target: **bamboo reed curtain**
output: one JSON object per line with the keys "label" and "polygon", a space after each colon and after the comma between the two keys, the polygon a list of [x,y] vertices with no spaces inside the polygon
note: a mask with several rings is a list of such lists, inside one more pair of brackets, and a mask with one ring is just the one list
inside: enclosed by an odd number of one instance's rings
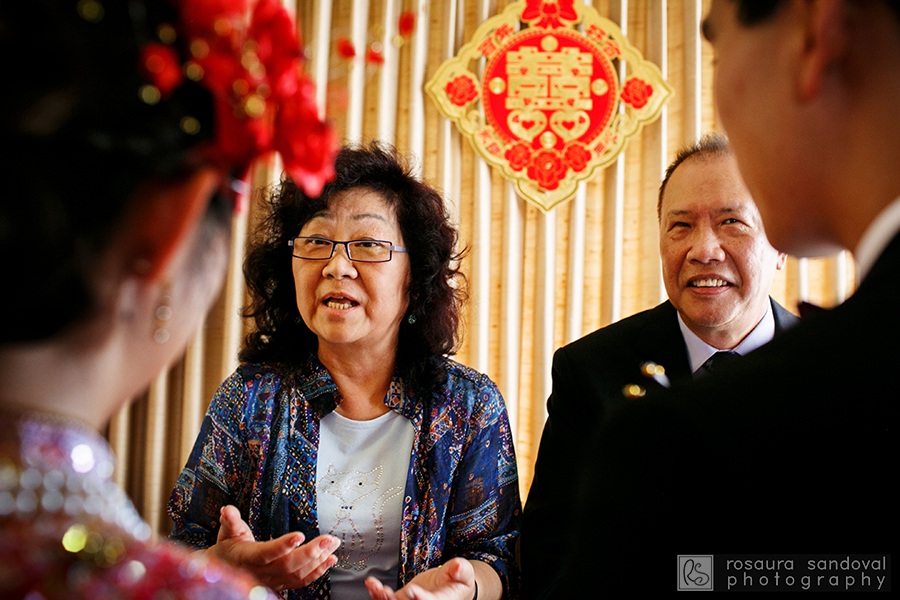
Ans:
{"label": "bamboo reed curtain", "polygon": [[[506,7],[504,0],[297,0],[295,7],[323,113],[334,120],[345,141],[385,140],[416,159],[423,177],[442,190],[469,252],[464,264],[471,298],[466,310],[462,345],[456,359],[489,375],[498,385],[508,406],[515,439],[523,499],[527,493],[546,412],[552,354],[558,347],[602,326],[655,305],[664,299],[657,243],[656,196],[662,174],[680,146],[718,127],[712,97],[712,50],[699,36],[699,24],[708,0],[598,0],[592,5],[617,24],[645,57],[657,64],[675,92],[659,119],[633,138],[617,161],[580,187],[575,198],[545,214],[517,197],[513,186],[485,164],[425,96],[423,86],[442,62],[457,52],[482,21]],[[156,533],[164,536],[172,526],[164,511],[168,496],[192,446],[207,406],[217,386],[237,365],[236,355],[247,326],[238,316],[246,294],[241,275],[242,253],[256,217],[253,197],[248,211],[233,221],[230,269],[222,295],[193,339],[183,359],[156,379],[142,398],[116,415],[107,432],[120,461],[117,478]],[[777,276],[771,294],[784,305],[793,308],[802,298],[828,307],[841,301],[854,288],[855,266],[847,253],[825,260],[791,260]],[[277,163],[256,167],[253,187],[263,187],[280,174]],[[409,10],[417,16],[413,35],[398,38],[398,17]],[[365,51],[378,43],[385,62],[380,66],[365,65]],[[341,58],[335,50],[339,39],[350,40],[357,52],[354,59]]]}

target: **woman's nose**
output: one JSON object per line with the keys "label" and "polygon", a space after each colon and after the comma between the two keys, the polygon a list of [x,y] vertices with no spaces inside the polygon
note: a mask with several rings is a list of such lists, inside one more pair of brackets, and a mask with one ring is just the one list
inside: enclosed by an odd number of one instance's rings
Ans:
{"label": "woman's nose", "polygon": [[327,260],[322,274],[328,277],[339,278],[350,277],[355,277],[357,273],[354,263],[349,260],[346,245],[340,244],[336,244],[333,252],[331,258]]}

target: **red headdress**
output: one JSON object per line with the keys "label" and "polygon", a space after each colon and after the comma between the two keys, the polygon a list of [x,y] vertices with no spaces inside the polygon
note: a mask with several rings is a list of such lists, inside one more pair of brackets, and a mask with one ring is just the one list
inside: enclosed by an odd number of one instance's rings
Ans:
{"label": "red headdress", "polygon": [[[243,175],[252,160],[273,151],[280,153],[289,176],[311,196],[319,195],[325,183],[334,177],[333,163],[338,144],[333,128],[318,117],[314,84],[303,71],[304,59],[294,21],[278,0],[183,0],[177,3],[181,21],[170,28],[160,28],[160,41],[146,44],[141,53],[141,70],[152,87],[144,101],[164,100],[188,78],[198,83],[212,94],[214,106],[214,137],[203,149],[206,156],[224,168]],[[188,57],[183,63],[173,46],[178,36],[182,36],[180,46],[187,49]]]}

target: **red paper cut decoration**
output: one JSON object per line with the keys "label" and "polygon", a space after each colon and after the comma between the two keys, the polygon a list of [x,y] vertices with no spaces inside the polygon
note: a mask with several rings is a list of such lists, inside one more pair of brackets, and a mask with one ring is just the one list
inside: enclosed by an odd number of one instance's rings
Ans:
{"label": "red paper cut decoration", "polygon": [[[425,88],[443,114],[454,121],[482,157],[515,183],[520,194],[546,211],[574,195],[578,181],[587,179],[599,168],[610,163],[623,148],[628,138],[657,117],[671,91],[655,65],[643,59],[614,23],[600,16],[595,9],[574,0],[519,0],[482,24],[457,56],[445,62]],[[480,76],[476,73],[481,59],[486,60]]]}

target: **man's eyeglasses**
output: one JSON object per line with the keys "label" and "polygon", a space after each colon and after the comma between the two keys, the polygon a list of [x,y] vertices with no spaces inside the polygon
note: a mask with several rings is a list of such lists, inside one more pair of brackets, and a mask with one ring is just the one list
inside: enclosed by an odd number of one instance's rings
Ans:
{"label": "man's eyeglasses", "polygon": [[288,245],[292,247],[292,255],[297,258],[308,260],[329,260],[333,255],[336,245],[343,245],[349,261],[370,263],[387,262],[391,260],[393,252],[407,252],[406,248],[392,245],[390,241],[374,240],[368,240],[336,241],[318,237],[297,237],[288,241]]}

